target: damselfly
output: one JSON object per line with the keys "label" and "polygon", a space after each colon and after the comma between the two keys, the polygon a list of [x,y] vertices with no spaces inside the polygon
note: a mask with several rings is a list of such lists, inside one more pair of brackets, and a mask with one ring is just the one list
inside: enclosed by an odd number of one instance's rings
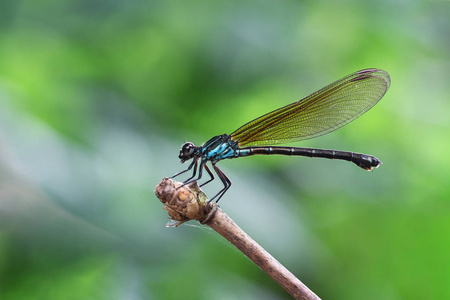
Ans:
{"label": "damselfly", "polygon": [[[179,157],[182,163],[188,160],[194,159],[187,169],[172,176],[174,177],[193,169],[193,175],[183,183],[187,184],[201,179],[203,167],[211,178],[200,186],[202,186],[212,181],[214,176],[206,163],[209,161],[224,186],[210,201],[216,198],[217,203],[231,185],[231,180],[215,165],[219,160],[256,155],[269,155],[274,154],[294,156],[318,157],[350,161],[367,171],[377,167],[382,163],[376,157],[359,153],[333,150],[276,146],[272,145],[314,138],[333,131],[349,123],[370,109],[384,96],[390,85],[390,78],[387,72],[379,69],[366,69],[351,74],[298,101],[266,114],[244,125],[229,135],[225,134],[214,137],[199,147],[190,142],[185,143],[180,151]],[[194,178],[198,170],[198,177]]]}

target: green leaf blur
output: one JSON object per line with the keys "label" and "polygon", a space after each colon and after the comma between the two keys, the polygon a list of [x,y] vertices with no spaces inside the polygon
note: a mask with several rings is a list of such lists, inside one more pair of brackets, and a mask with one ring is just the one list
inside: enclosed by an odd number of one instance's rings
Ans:
{"label": "green leaf blur", "polygon": [[[185,140],[200,145],[213,136],[231,132],[256,117],[297,100],[350,73],[365,68],[382,68],[390,74],[393,83],[385,97],[369,112],[338,131],[294,145],[361,152],[377,156],[384,164],[372,172],[365,172],[350,163],[318,159],[283,157],[256,157],[222,161],[218,164],[234,183],[219,204],[242,228],[323,299],[450,299],[450,159],[450,117],[450,2],[446,0],[426,1],[222,1],[155,1],[133,0],[53,1],[5,1],[0,6],[0,299],[289,299],[289,295],[249,261],[209,229],[190,222],[177,228],[166,228],[167,215],[152,190],[161,179],[185,169],[176,156]],[[211,197],[222,185],[213,181],[204,191]]]}

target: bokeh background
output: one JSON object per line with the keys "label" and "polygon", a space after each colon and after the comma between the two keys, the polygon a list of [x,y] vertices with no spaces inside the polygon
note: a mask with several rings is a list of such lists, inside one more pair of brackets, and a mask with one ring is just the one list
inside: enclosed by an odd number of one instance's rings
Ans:
{"label": "bokeh background", "polygon": [[[2,0],[0,8],[0,299],[290,299],[289,295],[246,258],[214,232],[192,221],[177,228],[166,228],[167,215],[152,191],[160,180],[186,168],[177,158],[181,145],[188,140],[200,145],[214,135],[230,133],[251,119],[299,99],[352,72],[373,66],[390,72],[392,86],[384,98],[367,114],[336,132],[293,146],[328,148],[373,154],[385,163],[373,172],[366,172],[349,163],[319,159],[279,157],[254,157],[218,163],[234,184],[219,204],[241,227],[323,299],[450,299],[450,100],[450,1],[184,1],[104,0],[60,1]],[[204,188],[211,197],[222,185],[216,181]]]}

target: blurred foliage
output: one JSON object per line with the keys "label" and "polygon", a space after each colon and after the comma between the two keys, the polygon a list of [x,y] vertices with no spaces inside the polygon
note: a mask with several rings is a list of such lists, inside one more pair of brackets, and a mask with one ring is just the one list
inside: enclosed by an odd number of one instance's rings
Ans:
{"label": "blurred foliage", "polygon": [[[183,169],[177,158],[180,145],[187,139],[199,145],[214,135],[231,132],[255,117],[292,102],[356,70],[372,67],[388,70],[393,81],[389,92],[373,110],[339,131],[300,145],[356,151],[378,156],[385,164],[370,174],[344,162],[281,157],[240,159],[219,163],[234,184],[220,204],[235,221],[323,299],[450,299],[450,204],[450,161],[446,158],[450,144],[450,75],[450,1],[283,1],[106,1],[5,0],[0,4],[0,279],[0,299],[289,299],[287,294],[248,260],[204,227],[185,225],[173,230],[164,227],[166,215],[152,190],[159,180]],[[205,187],[210,195],[220,188],[219,182]]]}

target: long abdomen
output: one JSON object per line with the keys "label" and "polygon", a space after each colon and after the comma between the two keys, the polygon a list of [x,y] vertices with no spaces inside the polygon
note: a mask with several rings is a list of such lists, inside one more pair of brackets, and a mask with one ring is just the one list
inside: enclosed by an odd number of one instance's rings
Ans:
{"label": "long abdomen", "polygon": [[237,157],[241,157],[255,155],[270,155],[274,154],[283,155],[294,156],[317,157],[332,159],[336,159],[348,161],[355,163],[358,166],[366,170],[371,170],[383,163],[374,156],[351,152],[321,149],[290,147],[251,147],[241,148],[237,150]]}

